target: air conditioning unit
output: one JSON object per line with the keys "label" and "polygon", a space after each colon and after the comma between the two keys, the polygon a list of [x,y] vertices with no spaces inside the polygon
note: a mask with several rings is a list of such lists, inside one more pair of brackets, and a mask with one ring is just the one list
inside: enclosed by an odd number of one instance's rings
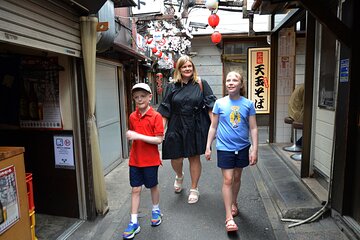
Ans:
{"label": "air conditioning unit", "polygon": [[116,37],[117,33],[116,29],[115,20],[114,4],[111,0],[107,0],[107,1],[102,7],[97,14],[98,16],[99,23],[102,22],[108,22],[108,26],[109,26],[108,30],[98,32],[97,43],[97,47],[96,45],[97,52],[103,52],[107,50],[113,45],[115,37]]}

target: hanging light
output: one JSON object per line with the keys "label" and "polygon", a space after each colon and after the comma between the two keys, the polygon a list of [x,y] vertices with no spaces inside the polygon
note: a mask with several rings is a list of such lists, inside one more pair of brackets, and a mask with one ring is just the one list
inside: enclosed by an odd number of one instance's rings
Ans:
{"label": "hanging light", "polygon": [[214,31],[214,32],[211,36],[211,41],[216,44],[220,43],[222,38],[221,32],[220,34],[218,31]]}
{"label": "hanging light", "polygon": [[159,50],[155,47],[152,48],[152,53],[155,53]]}
{"label": "hanging light", "polygon": [[218,7],[219,1],[217,0],[206,0],[205,4],[206,8],[207,8],[211,11],[213,11],[217,9]]}
{"label": "hanging light", "polygon": [[218,15],[214,13],[212,14],[208,17],[208,22],[211,27],[214,28],[217,26],[218,26],[220,19]]}

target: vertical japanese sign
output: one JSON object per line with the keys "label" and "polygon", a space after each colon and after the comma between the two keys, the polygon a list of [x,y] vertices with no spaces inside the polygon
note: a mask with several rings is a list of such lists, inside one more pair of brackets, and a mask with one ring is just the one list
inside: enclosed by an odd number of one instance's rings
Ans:
{"label": "vertical japanese sign", "polygon": [[257,114],[268,114],[270,111],[270,48],[248,48],[248,76],[249,74],[248,83],[248,98],[254,102],[255,108]]}
{"label": "vertical japanese sign", "polygon": [[1,209],[0,210],[0,234],[4,232],[14,224],[20,219],[18,193],[16,182],[16,174],[14,165],[0,170],[0,205]]}

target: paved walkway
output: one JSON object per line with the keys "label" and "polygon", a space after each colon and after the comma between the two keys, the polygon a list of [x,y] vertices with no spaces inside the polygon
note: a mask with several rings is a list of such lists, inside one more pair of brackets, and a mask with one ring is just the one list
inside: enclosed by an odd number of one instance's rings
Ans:
{"label": "paved walkway", "polygon": [[[284,240],[289,239],[296,240],[300,239],[347,240],[345,236],[339,229],[332,218],[323,216],[314,222],[300,225],[296,227],[288,228],[289,223],[281,222],[281,217],[294,218],[310,216],[323,206],[321,205],[302,183],[286,165],[269,145],[264,144],[259,147],[259,162],[257,166],[247,168],[244,172],[241,189],[238,201],[240,210],[240,214],[236,219],[239,229],[238,233],[229,235],[225,232],[224,223],[224,208],[221,193],[221,184],[222,179],[220,170],[216,167],[216,160],[209,162],[202,158],[203,168],[199,189],[201,193],[199,203],[192,205],[187,204],[187,198],[190,182],[187,161],[184,161],[185,172],[184,191],[180,194],[174,194],[173,187],[174,175],[169,161],[164,161],[164,165],[159,170],[159,179],[161,190],[161,201],[160,206],[164,215],[163,222],[159,227],[151,227],[149,222],[151,209],[150,190],[144,189],[142,193],[139,220],[141,227],[141,231],[134,239],[162,239],[166,240],[179,239],[215,239],[270,240],[275,239]],[[128,168],[126,160],[106,176],[106,181],[109,198],[110,211],[105,217],[98,217],[95,221],[83,223],[68,239],[75,240],[99,239],[103,240],[122,239],[121,234],[129,222],[130,200],[130,187],[128,181]]]}

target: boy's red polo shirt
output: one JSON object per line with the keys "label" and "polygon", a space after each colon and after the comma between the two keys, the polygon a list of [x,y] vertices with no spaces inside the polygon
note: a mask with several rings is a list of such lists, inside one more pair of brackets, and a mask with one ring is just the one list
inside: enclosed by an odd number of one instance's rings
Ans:
{"label": "boy's red polo shirt", "polygon": [[[129,129],[141,134],[149,136],[163,136],[164,130],[161,114],[157,112],[151,107],[142,117],[138,109],[132,113],[129,118]],[[158,145],[154,144],[150,144],[140,140],[134,140],[132,144],[130,153],[129,166],[143,167],[154,166],[158,166],[161,164],[160,153],[159,155]]]}

